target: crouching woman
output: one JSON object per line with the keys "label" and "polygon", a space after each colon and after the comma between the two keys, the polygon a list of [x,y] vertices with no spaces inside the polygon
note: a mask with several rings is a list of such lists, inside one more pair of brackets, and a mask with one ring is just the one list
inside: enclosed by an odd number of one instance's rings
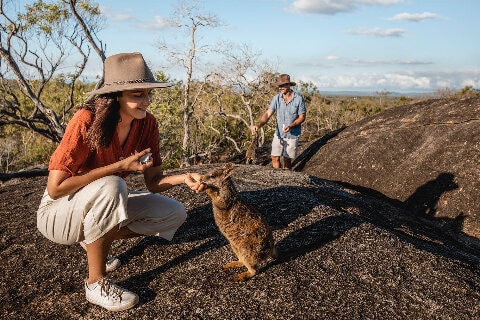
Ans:
{"label": "crouching woman", "polygon": [[[106,58],[104,66],[105,83],[102,87],[89,93],[95,97],[79,109],[69,122],[62,140],[50,159],[47,185],[37,213],[37,227],[45,237],[57,243],[69,245],[79,243],[87,250],[88,276],[84,282],[87,301],[113,311],[126,310],[136,305],[139,299],[136,294],[120,287],[106,276],[107,271],[119,267],[120,259],[107,257],[113,241],[143,235],[155,235],[171,240],[177,230],[186,219],[186,210],[182,204],[159,193],[177,185],[185,183],[196,192],[204,190],[197,173],[165,176],[161,167],[162,161],[159,148],[160,139],[157,120],[147,110],[151,102],[153,88],[168,88],[171,84],[156,81],[140,53],[122,53]],[[142,172],[148,191],[141,192],[128,190],[125,179],[131,172]],[[148,154],[150,159],[142,160]]]}

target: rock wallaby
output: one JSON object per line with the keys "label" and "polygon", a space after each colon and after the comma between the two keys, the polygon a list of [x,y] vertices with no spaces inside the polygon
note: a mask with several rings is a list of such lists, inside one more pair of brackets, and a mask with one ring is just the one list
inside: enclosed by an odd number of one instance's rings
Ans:
{"label": "rock wallaby", "polygon": [[245,159],[245,163],[248,164],[257,164],[257,159],[258,137],[258,132],[254,131],[256,132],[252,133],[252,140],[250,145],[246,152]]}
{"label": "rock wallaby", "polygon": [[224,270],[237,267],[246,267],[247,271],[235,275],[232,279],[234,282],[247,280],[255,275],[261,267],[262,263],[270,257],[276,259],[278,255],[271,230],[258,210],[247,205],[240,197],[231,178],[233,171],[233,163],[228,163],[222,168],[212,170],[201,177],[201,182],[206,184],[206,192],[212,201],[213,211],[215,222],[222,234],[227,238],[233,251],[238,259],[223,266]]}

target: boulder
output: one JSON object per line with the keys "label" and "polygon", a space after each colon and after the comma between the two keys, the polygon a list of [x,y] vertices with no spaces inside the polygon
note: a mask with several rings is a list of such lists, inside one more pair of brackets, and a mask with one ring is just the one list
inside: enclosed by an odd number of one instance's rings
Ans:
{"label": "boulder", "polygon": [[339,182],[362,191],[382,197],[406,209],[418,217],[436,222],[436,226],[461,239],[480,238],[480,203],[478,199],[480,184],[480,96],[462,98],[456,97],[437,99],[430,99],[389,109],[335,132],[311,145],[308,159],[300,159],[296,164],[296,170],[321,178]]}

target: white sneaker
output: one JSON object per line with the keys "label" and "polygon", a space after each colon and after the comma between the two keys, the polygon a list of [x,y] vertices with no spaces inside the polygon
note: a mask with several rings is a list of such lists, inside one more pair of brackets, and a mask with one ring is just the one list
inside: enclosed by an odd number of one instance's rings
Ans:
{"label": "white sneaker", "polygon": [[108,259],[106,263],[106,272],[112,272],[121,266],[121,262],[118,258],[114,257],[112,257]]}
{"label": "white sneaker", "polygon": [[[114,257],[109,257],[108,259],[107,257],[106,268],[106,272],[112,272],[121,266],[121,262],[118,258]],[[86,251],[86,245],[83,241],[78,243],[81,245]]]}
{"label": "white sneaker", "polygon": [[85,289],[87,301],[100,306],[110,311],[120,311],[130,309],[138,303],[139,297],[134,293],[126,290],[118,286],[110,279],[105,277],[92,284],[88,284],[86,279],[85,282]]}

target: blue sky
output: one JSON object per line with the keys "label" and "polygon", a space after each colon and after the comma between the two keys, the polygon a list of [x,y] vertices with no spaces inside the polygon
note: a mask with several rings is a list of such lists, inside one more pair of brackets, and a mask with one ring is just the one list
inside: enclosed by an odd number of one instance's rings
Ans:
{"label": "blue sky", "polygon": [[[240,1],[219,0],[200,0],[204,12],[215,14],[225,25],[220,28],[200,30],[200,43],[211,45],[220,40],[228,40],[238,44],[246,44],[255,51],[261,52],[262,59],[277,65],[277,72],[290,74],[294,81],[311,81],[322,91],[338,90],[415,92],[431,92],[447,88],[457,90],[467,85],[480,89],[480,43],[478,34],[480,29],[480,1],[476,0],[247,0]],[[163,70],[165,58],[155,45],[160,39],[173,42],[174,31],[166,22],[178,4],[178,0],[137,0],[133,1],[97,0],[107,20],[100,36],[107,47],[107,55],[123,52],[141,51],[153,69],[162,70],[177,80],[183,80],[184,74],[171,68]],[[101,62],[93,61],[88,67],[87,76],[101,73]],[[213,57],[200,57],[206,61]]]}

